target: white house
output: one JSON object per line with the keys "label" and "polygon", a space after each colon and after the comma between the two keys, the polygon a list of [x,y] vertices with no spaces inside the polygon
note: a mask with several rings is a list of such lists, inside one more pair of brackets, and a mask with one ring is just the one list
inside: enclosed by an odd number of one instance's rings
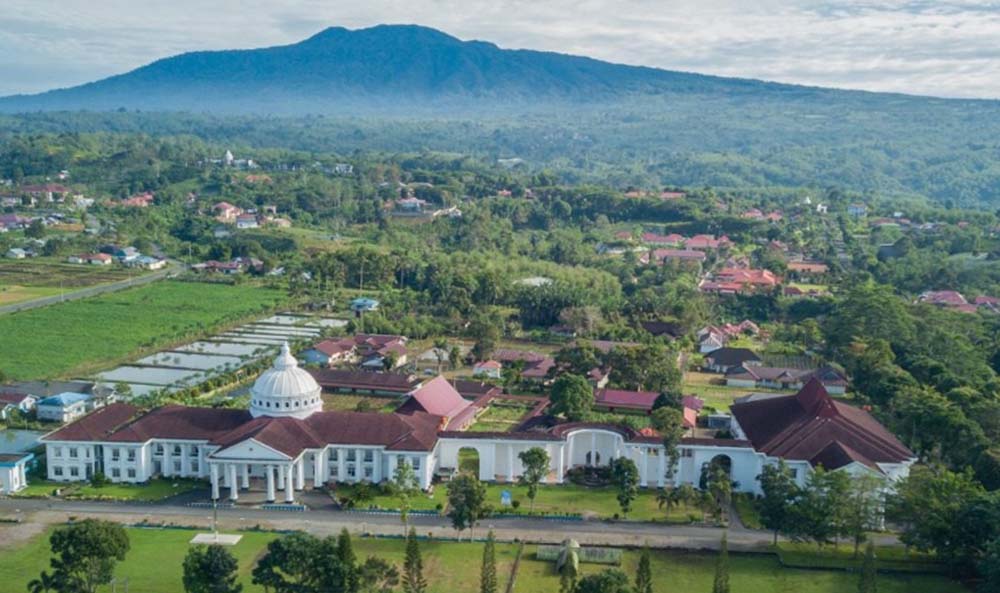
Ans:
{"label": "white house", "polygon": [[8,495],[17,492],[27,486],[26,466],[35,456],[30,453],[19,453],[17,454],[0,454],[0,494]]}
{"label": "white house", "polygon": [[6,257],[10,259],[24,259],[28,256],[26,250],[19,248],[10,248],[6,253]]}
{"label": "white house", "polygon": [[17,392],[2,392],[0,395],[0,419],[7,420],[12,411],[16,410],[22,413],[27,413],[35,408],[36,398],[28,394]]}
{"label": "white house", "polygon": [[478,377],[486,377],[496,379],[500,379],[502,374],[502,364],[494,360],[487,360],[475,364],[473,368],[473,376]]}
{"label": "white house", "polygon": [[36,404],[36,415],[39,420],[62,422],[70,422],[83,416],[92,406],[93,397],[87,394],[71,392],[67,392],[40,399]]}

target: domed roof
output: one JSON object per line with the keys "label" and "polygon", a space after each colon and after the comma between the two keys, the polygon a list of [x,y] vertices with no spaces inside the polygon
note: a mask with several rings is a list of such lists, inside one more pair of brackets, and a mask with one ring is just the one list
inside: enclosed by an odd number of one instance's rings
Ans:
{"label": "domed roof", "polygon": [[262,373],[251,389],[251,411],[255,417],[259,415],[289,415],[302,416],[322,408],[319,397],[321,389],[311,374],[299,367],[296,358],[291,354],[289,346],[286,342],[282,347],[271,368]]}

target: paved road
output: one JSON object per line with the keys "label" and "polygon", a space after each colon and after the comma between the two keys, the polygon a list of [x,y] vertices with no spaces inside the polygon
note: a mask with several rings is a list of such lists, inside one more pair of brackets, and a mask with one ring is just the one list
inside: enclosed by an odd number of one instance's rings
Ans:
{"label": "paved road", "polygon": [[[710,549],[717,547],[725,529],[696,526],[668,526],[655,524],[601,521],[555,521],[536,518],[498,518],[483,520],[474,535],[482,538],[486,528],[492,528],[499,540],[506,541],[519,540],[537,543],[558,543],[569,537],[589,545],[639,546],[646,545],[659,548]],[[62,522],[71,517],[97,517],[130,523],[145,522],[211,526],[212,509],[165,503],[151,504],[29,499],[2,499],[0,503],[0,512],[7,516],[22,516],[27,521],[50,523]],[[335,533],[346,527],[351,532],[384,535],[402,535],[402,528],[398,515],[353,513],[327,510],[312,510],[304,512],[270,511],[249,507],[218,508],[219,525],[222,530],[259,525],[268,528],[286,530],[302,530],[322,535]],[[771,533],[734,526],[728,529],[728,542],[733,549],[746,551],[763,550],[771,543]],[[451,537],[456,534],[445,517],[419,515],[411,517],[410,523],[422,534]],[[895,541],[890,535],[878,538],[880,543],[891,543]]]}
{"label": "paved road", "polygon": [[111,283],[88,287],[58,295],[40,298],[7,305],[0,307],[0,315],[47,306],[66,301],[70,301],[122,290],[135,286],[147,284],[179,273],[180,268],[173,266],[169,267],[140,276]]}

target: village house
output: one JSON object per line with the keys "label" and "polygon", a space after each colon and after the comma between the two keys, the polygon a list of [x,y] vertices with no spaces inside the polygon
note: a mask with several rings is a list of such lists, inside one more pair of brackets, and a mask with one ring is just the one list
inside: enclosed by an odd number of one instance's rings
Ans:
{"label": "village house", "polygon": [[703,280],[699,285],[699,289],[703,292],[721,294],[743,294],[772,289],[780,285],[781,279],[772,272],[768,270],[748,268],[723,268],[715,274],[711,280]]}
{"label": "village house", "polygon": [[235,224],[238,229],[253,229],[259,227],[258,219],[256,215],[252,214],[241,214],[236,217]]}
{"label": "village house", "polygon": [[23,489],[28,485],[27,476],[27,466],[34,460],[34,454],[30,453],[17,453],[13,454],[0,454],[0,494],[5,495],[11,495]]}
{"label": "village house", "polygon": [[236,223],[237,217],[243,214],[243,209],[224,201],[215,204],[213,207],[213,211],[217,221],[225,223]]}
{"label": "village house", "polygon": [[333,366],[339,364],[358,364],[365,368],[384,369],[385,357],[395,356],[394,368],[405,365],[407,361],[406,336],[374,334],[357,334],[349,337],[322,340],[301,354],[306,363]]}
{"label": "village house", "polygon": [[839,371],[830,367],[823,367],[819,369],[800,369],[777,367],[764,367],[758,364],[744,364],[728,368],[725,372],[726,385],[734,387],[782,389],[787,390],[800,389],[811,379],[818,379],[828,393],[837,394],[845,394],[848,383],[847,378]]}
{"label": "village house", "polygon": [[6,252],[5,257],[9,259],[24,259],[28,257],[28,251],[24,249],[20,248],[11,248]]}
{"label": "village house", "polygon": [[117,205],[121,207],[140,208],[147,208],[153,204],[154,200],[154,195],[149,192],[145,192],[145,193],[134,195],[122,200]]}
{"label": "village house", "polygon": [[495,360],[487,360],[474,364],[472,373],[474,377],[485,377],[495,379],[500,379],[502,374],[502,364]]}
{"label": "village house", "polygon": [[46,397],[36,402],[36,416],[38,420],[59,422],[63,423],[72,421],[83,416],[89,411],[93,410],[98,404],[91,394],[67,392]]}
{"label": "village house", "polygon": [[731,245],[730,239],[724,235],[717,239],[712,235],[700,234],[702,235],[696,235],[684,241],[684,248],[691,250],[715,250],[727,248]]}
{"label": "village house", "polygon": [[694,265],[702,264],[707,257],[705,252],[689,249],[655,249],[640,256],[640,263],[645,264],[654,263],[658,265],[664,264],[668,261],[676,261],[688,263]]}
{"label": "village house", "polygon": [[761,365],[763,361],[758,355],[751,350],[746,348],[741,348],[723,347],[706,354],[704,361],[704,370],[717,373],[726,373],[731,369],[746,366],[748,367]]}
{"label": "village house", "polygon": [[380,306],[380,302],[376,299],[365,297],[359,297],[354,299],[350,303],[350,307],[351,311],[357,314],[367,312],[377,311]]}
{"label": "village house", "polygon": [[5,421],[9,419],[12,413],[17,412],[24,414],[28,413],[35,409],[36,403],[36,398],[30,394],[13,391],[2,391],[3,387],[0,387],[0,419]]}
{"label": "village house", "polygon": [[825,264],[820,262],[802,261],[791,261],[786,264],[788,272],[796,277],[801,279],[818,278],[828,273],[829,267]]}

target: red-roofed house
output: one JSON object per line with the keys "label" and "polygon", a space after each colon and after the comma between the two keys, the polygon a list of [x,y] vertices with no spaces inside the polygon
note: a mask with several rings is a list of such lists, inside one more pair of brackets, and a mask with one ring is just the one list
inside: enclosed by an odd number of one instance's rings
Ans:
{"label": "red-roofed house", "polygon": [[501,378],[502,370],[502,364],[494,360],[489,360],[485,361],[479,362],[473,366],[473,377],[481,377],[483,376],[496,379]]}

